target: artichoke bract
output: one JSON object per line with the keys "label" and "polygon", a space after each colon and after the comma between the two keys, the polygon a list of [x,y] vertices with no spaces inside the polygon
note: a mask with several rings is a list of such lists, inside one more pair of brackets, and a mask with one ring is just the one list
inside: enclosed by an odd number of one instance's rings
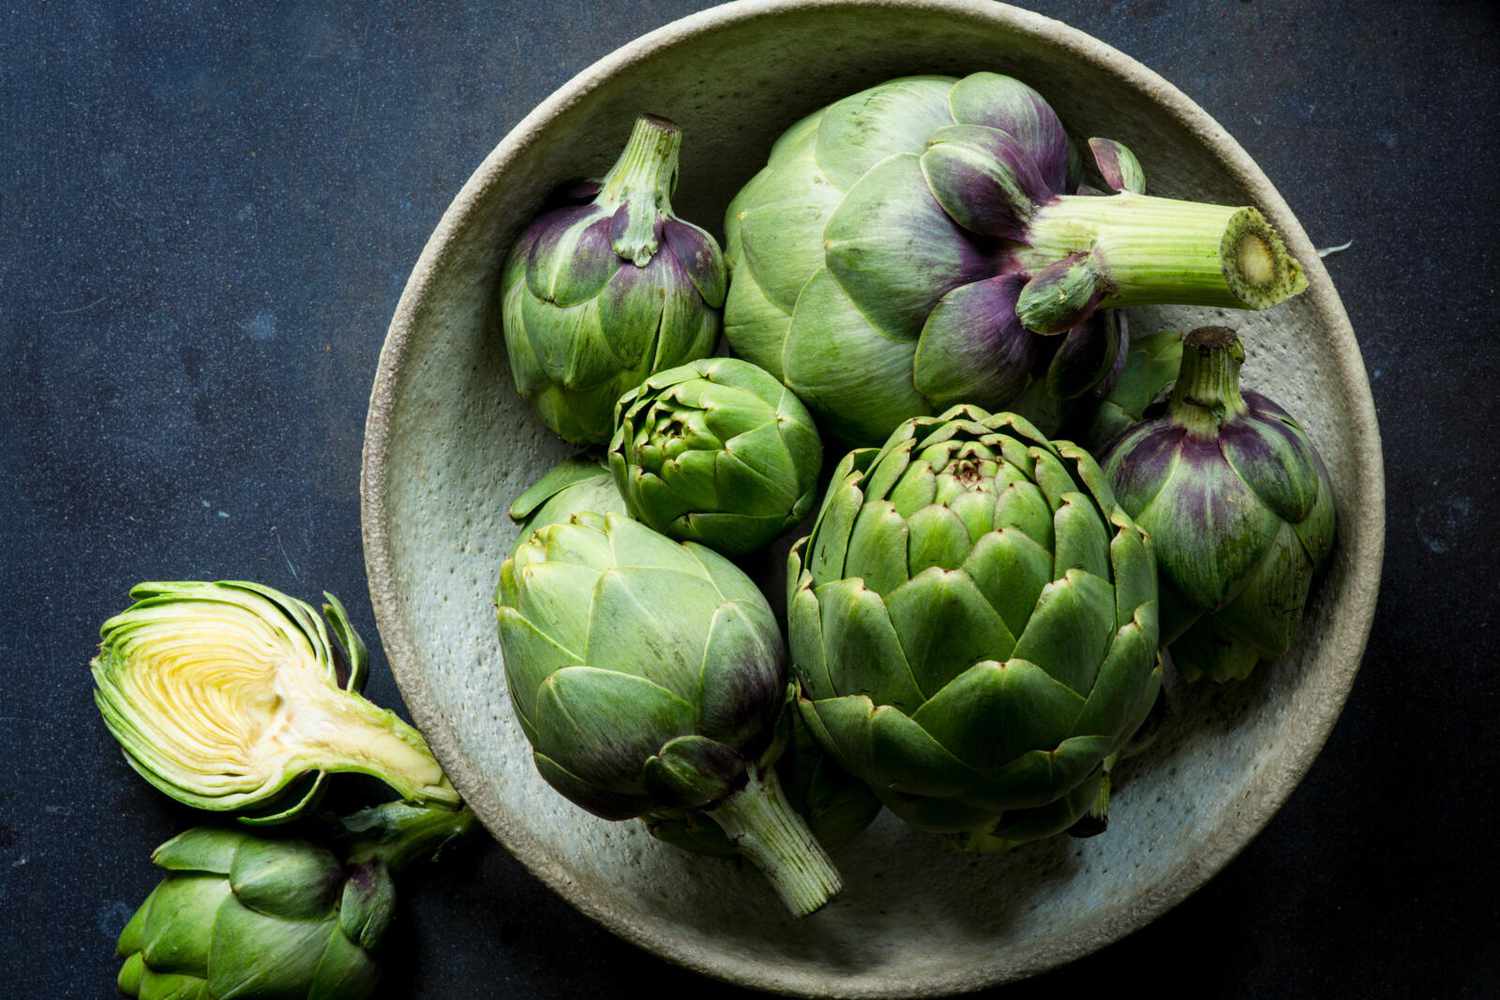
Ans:
{"label": "artichoke bract", "polygon": [[458,807],[460,800],[418,731],[360,695],[367,670],[367,651],[337,599],[325,593],[324,618],[307,604],[266,586],[247,582],[143,582],[130,591],[134,604],[102,625],[100,653],[91,661],[96,705],[131,766],[159,790],[186,805],[205,810],[240,812],[242,821],[268,823],[291,820],[316,800],[328,772],[360,772],[383,780],[407,800]]}
{"label": "artichoke bract", "polygon": [[1179,331],[1166,330],[1150,335],[1132,339],[1114,383],[1103,393],[1081,437],[1093,454],[1102,455],[1111,443],[1142,418],[1147,410],[1176,378],[1182,355],[1182,335]]}
{"label": "artichoke bract", "polygon": [[1093,458],[1069,442],[1050,442],[1022,417],[965,406],[903,422],[882,448],[852,451],[838,466],[811,535],[797,542],[789,557],[789,629],[793,665],[802,686],[801,714],[820,742],[899,816],[920,829],[967,834],[993,848],[1062,832],[1097,832],[1108,808],[1109,766],[1150,711],[1160,688],[1156,577],[1149,539],[1118,505]]}
{"label": "artichoke bract", "polygon": [[1119,349],[1109,325],[1088,322],[1103,307],[1170,302],[1263,309],[1305,288],[1305,278],[1279,236],[1257,210],[1147,197],[1139,161],[1119,142],[1091,139],[1090,157],[1111,196],[1077,196],[1082,164],[1055,112],[1037,92],[1018,80],[991,72],[962,77],[922,76],[896,79],[845,98],[797,122],[773,145],[768,164],[735,197],[726,215],[726,255],[732,270],[724,330],[735,353],[769,370],[797,392],[826,428],[855,444],[878,444],[901,420],[965,402],[993,408],[1020,398],[1033,383],[1049,384],[1053,393],[1082,394],[1106,376]]}
{"label": "artichoke bract", "polygon": [[1206,675],[1218,681],[1246,678],[1260,659],[1272,659],[1290,650],[1314,576],[1331,552],[1335,531],[1335,504],[1326,468],[1303,427],[1275,402],[1238,384],[1245,351],[1232,330],[1212,327],[1192,331],[1182,344],[1181,367],[1169,400],[1147,411],[1145,421],[1130,428],[1105,457],[1105,468],[1120,502],[1152,536],[1161,578],[1162,636],[1178,669],[1190,680]]}
{"label": "artichoke bract", "polygon": [[790,693],[781,634],[765,598],[748,577],[719,553],[695,543],[679,543],[625,517],[584,512],[533,533],[502,566],[497,598],[500,638],[510,699],[543,779],[574,803],[602,818],[619,820],[662,812],[699,813],[719,825],[739,852],[760,868],[794,914],[817,910],[841,887],[840,876],[782,793],[773,766],[785,738],[781,723]]}
{"label": "artichoke bract", "polygon": [[670,202],[677,180],[681,130],[663,118],[639,117],[618,161],[600,181],[568,185],[517,240],[502,270],[502,325],[512,373],[519,395],[533,402],[546,425],[569,442],[603,445],[611,436],[614,402],[650,374],[710,354],[718,339],[727,278],[720,248],[707,232],[674,216]]}
{"label": "artichoke bract", "polygon": [[357,838],[342,857],[327,847],[303,839],[277,839],[240,830],[206,827],[191,829],[156,848],[151,860],[168,873],[136,911],[118,939],[117,952],[124,961],[117,980],[121,994],[146,1000],[222,1000],[256,997],[316,1000],[363,1000],[374,995],[379,973],[375,955],[393,918],[396,895],[392,872],[466,834],[475,825],[472,812],[391,803],[362,811],[346,821]]}
{"label": "artichoke bract", "polygon": [[759,549],[810,513],[815,503],[823,450],[813,419],[796,395],[764,370],[733,357],[704,359],[651,376],[644,384],[620,398],[609,460],[615,483],[635,518],[676,539],[697,541],[727,554],[740,555]]}
{"label": "artichoke bract", "polygon": [[517,548],[531,533],[550,524],[567,522],[575,513],[590,511],[602,514],[612,513],[627,514],[626,502],[615,486],[610,470],[603,462],[584,456],[576,456],[560,462],[518,496],[509,509],[509,517],[520,524],[520,533],[515,544]]}

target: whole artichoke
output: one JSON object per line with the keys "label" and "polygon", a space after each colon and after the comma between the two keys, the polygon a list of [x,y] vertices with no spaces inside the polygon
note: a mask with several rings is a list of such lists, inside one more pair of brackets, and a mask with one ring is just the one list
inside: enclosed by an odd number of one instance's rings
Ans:
{"label": "whole artichoke", "polygon": [[1277,235],[1256,210],[1146,197],[1140,165],[1125,147],[1106,139],[1089,142],[1095,168],[1115,195],[1075,196],[1080,174],[1067,134],[1048,102],[1024,83],[992,72],[963,77],[925,76],[894,79],[836,102],[793,125],[773,146],[768,164],[735,196],[726,216],[726,255],[733,271],[724,328],[735,353],[765,368],[796,391],[825,427],[853,443],[878,443],[904,419],[967,401],[992,408],[1019,399],[1036,382],[1053,395],[1079,396],[1108,376],[1119,348],[1109,324],[1088,322],[1099,308],[1162,302],[1265,308],[1305,288],[1305,278]]}
{"label": "whole artichoke", "polygon": [[[359,695],[367,670],[367,651],[337,599],[327,593],[322,618],[307,604],[264,585],[240,581],[142,583],[130,590],[134,605],[103,623],[99,653],[91,662],[96,705],[131,766],[163,793],[195,809],[239,812],[243,822],[273,823],[295,818],[317,799],[327,772],[358,772],[380,778],[407,800],[457,807],[459,798],[417,729]],[[341,663],[334,639],[345,653]]]}
{"label": "whole artichoke", "polygon": [[373,995],[379,974],[374,955],[391,922],[396,898],[392,871],[468,832],[475,820],[467,809],[417,808],[395,803],[366,810],[346,820],[358,838],[341,858],[330,849],[302,839],[272,839],[241,830],[204,827],[190,830],[157,847],[151,860],[168,873],[137,910],[119,937],[117,951],[124,961],[117,980],[121,993],[144,1000],[295,1000],[362,1000]]}
{"label": "whole artichoke", "polygon": [[1152,536],[1161,579],[1162,641],[1170,643],[1173,661],[1189,680],[1206,674],[1218,681],[1246,678],[1258,661],[1284,655],[1295,637],[1313,577],[1330,554],[1335,534],[1334,500],[1326,468],[1303,427],[1279,405],[1257,392],[1240,390],[1239,373],[1245,354],[1237,337],[1227,328],[1203,328],[1189,333],[1182,345],[1181,369],[1169,400],[1146,411],[1145,421],[1130,428],[1105,456],[1105,470],[1121,503]]}
{"label": "whole artichoke", "polygon": [[615,483],[635,518],[674,538],[700,542],[728,555],[754,552],[803,519],[815,505],[822,458],[821,442],[811,415],[793,393],[764,370],[735,358],[719,357],[696,361],[652,376],[643,384],[620,398],[609,459]]}
{"label": "whole artichoke", "polygon": [[674,216],[670,202],[677,180],[681,130],[663,118],[639,117],[619,159],[601,181],[575,184],[558,193],[556,204],[534,220],[513,246],[502,273],[502,321],[512,374],[519,394],[534,403],[545,425],[570,442],[602,444],[610,438],[614,405],[619,396],[652,373],[710,354],[718,339],[727,278],[720,249],[709,233]]}
{"label": "whole artichoke", "polygon": [[1022,417],[965,406],[905,421],[881,448],[853,451],[838,466],[812,534],[795,545],[789,558],[789,627],[793,663],[803,688],[802,715],[821,743],[901,817],[921,829],[967,833],[988,844],[1025,841],[1069,829],[1091,812],[1100,821],[1107,806],[1109,765],[1149,712],[1160,688],[1156,577],[1149,539],[1116,503],[1094,459],[1071,443],[1050,442]]}
{"label": "whole artichoke", "polygon": [[550,524],[567,522],[575,513],[590,511],[602,514],[612,513],[627,514],[625,501],[616,488],[610,470],[603,462],[580,455],[560,462],[518,496],[509,509],[509,516],[521,526],[515,546],[519,547],[531,533]]}
{"label": "whole artichoke", "polygon": [[782,793],[773,768],[784,739],[782,719],[789,693],[781,634],[765,598],[744,573],[711,549],[694,543],[677,543],[626,517],[586,512],[534,532],[502,566],[497,597],[500,638],[512,707],[533,749],[541,777],[574,803],[603,818],[616,820],[670,811],[705,814],[768,876],[788,907],[799,916],[821,907],[841,886],[838,874]]}

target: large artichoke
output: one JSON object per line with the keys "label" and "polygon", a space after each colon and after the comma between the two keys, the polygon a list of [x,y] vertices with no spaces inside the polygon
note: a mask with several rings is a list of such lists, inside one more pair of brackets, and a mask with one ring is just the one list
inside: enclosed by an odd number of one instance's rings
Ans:
{"label": "large artichoke", "polygon": [[[457,806],[460,800],[418,731],[361,695],[368,655],[338,599],[325,593],[324,619],[308,604],[258,583],[224,582],[141,583],[130,591],[135,604],[102,625],[100,653],[91,661],[97,708],[133,768],[161,791],[186,805],[206,810],[239,812],[247,822],[279,822],[293,818],[315,801],[327,772],[360,772],[382,779],[407,800]],[[345,652],[343,663],[336,653],[335,636]]]}
{"label": "large artichoke", "polygon": [[393,803],[366,810],[346,820],[357,839],[341,854],[307,840],[270,838],[235,829],[204,827],[190,830],[158,846],[151,859],[168,873],[133,915],[118,939],[117,952],[124,961],[117,980],[122,994],[147,1000],[359,1000],[372,996],[379,976],[374,954],[390,924],[396,903],[392,871],[466,833],[475,823],[468,809],[419,808]]}
{"label": "large artichoke", "polygon": [[513,247],[501,273],[502,321],[510,364],[518,393],[535,404],[545,424],[569,442],[603,444],[610,438],[615,400],[650,374],[710,354],[718,338],[727,277],[719,247],[709,233],[674,216],[670,202],[677,180],[681,130],[663,118],[639,117],[619,159],[602,180],[571,185],[557,195],[557,203],[532,222]]}
{"label": "large artichoke", "polygon": [[970,833],[988,843],[1014,843],[1059,832],[1107,806],[1109,764],[1150,711],[1160,686],[1155,568],[1148,539],[1117,504],[1094,459],[1073,444],[1049,441],[1021,417],[958,405],[939,416],[908,419],[881,448],[852,451],[838,467],[811,535],[795,545],[789,558],[789,626],[793,662],[803,690],[802,713],[814,735],[897,814],[920,829]]}
{"label": "large artichoke", "polygon": [[1174,663],[1189,680],[1206,674],[1218,681],[1245,678],[1259,661],[1285,654],[1296,635],[1312,579],[1331,551],[1336,524],[1332,490],[1324,464],[1302,426],[1276,403],[1254,391],[1241,391],[1238,378],[1245,351],[1231,330],[1205,327],[1188,335],[1181,349],[1181,368],[1169,400],[1146,411],[1145,420],[1127,430],[1105,457],[1105,468],[1120,502],[1152,536],[1161,578],[1162,639],[1170,644]]}
{"label": "large artichoke", "polygon": [[1035,382],[1051,395],[1079,396],[1106,378],[1120,347],[1109,324],[1089,321],[1099,308],[1161,302],[1264,308],[1305,288],[1305,279],[1279,237],[1256,210],[1146,197],[1140,165],[1123,145],[1092,139],[1089,153],[1111,196],[1079,196],[1074,150],[1054,111],[1038,93],[1019,81],[991,72],[962,77],[925,76],[896,79],[838,101],[793,125],[773,146],[768,164],[739,192],[726,213],[727,255],[733,274],[724,320],[733,351],[763,367],[794,389],[826,428],[857,444],[880,442],[900,421],[963,401],[993,407],[1021,398]]}
{"label": "large artichoke", "polygon": [[734,358],[717,357],[701,360],[651,376],[644,384],[620,398],[609,460],[616,484],[633,516],[674,539],[698,541],[729,555],[740,555],[759,549],[810,513],[815,503],[823,450],[813,418],[793,393],[763,369]]}
{"label": "large artichoke", "polygon": [[781,792],[773,767],[785,735],[781,717],[789,695],[782,638],[766,599],[745,574],[711,549],[694,543],[678,543],[618,514],[582,513],[534,532],[502,566],[497,597],[500,637],[512,707],[531,745],[539,773],[561,794],[598,816],[615,820],[671,811],[702,813],[722,827],[738,849],[765,873],[794,914],[816,910],[841,887],[838,874]]}

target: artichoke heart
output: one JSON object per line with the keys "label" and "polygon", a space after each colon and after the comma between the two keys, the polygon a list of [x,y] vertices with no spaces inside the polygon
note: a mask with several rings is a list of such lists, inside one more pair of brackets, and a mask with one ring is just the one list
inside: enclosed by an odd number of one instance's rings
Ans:
{"label": "artichoke heart", "polygon": [[322,618],[305,603],[260,584],[226,581],[143,583],[132,589],[133,606],[103,624],[99,654],[91,661],[96,705],[131,766],[162,792],[187,805],[207,810],[239,812],[245,822],[276,823],[294,818],[315,800],[327,772],[361,772],[382,779],[409,801],[457,806],[460,800],[420,734],[393,713],[375,706],[361,695],[368,655],[339,601],[330,594]]}

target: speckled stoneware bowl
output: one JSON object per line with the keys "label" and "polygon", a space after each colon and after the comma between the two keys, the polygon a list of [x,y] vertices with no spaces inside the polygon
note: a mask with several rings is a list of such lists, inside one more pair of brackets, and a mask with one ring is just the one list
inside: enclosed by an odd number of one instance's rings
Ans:
{"label": "speckled stoneware bowl", "polygon": [[[1151,921],[1218,871],[1273,816],[1323,745],[1355,677],[1371,621],[1382,556],[1384,506],[1379,438],[1361,355],[1338,297],[1299,223],[1256,164],[1209,116],[1160,77],[1108,46],[1054,21],[992,2],[750,2],[711,9],[653,32],[598,62],[561,88],[500,141],[450,206],[409,279],[382,352],[368,419],[363,485],[365,547],[378,626],[408,706],[461,791],[499,841],[572,904],[629,940],[702,973],[770,990],[821,996],[934,996],[1022,978],[1092,951]],[[1175,718],[1151,752],[1125,766],[1106,835],[1030,846],[1005,857],[960,857],[887,816],[837,856],[847,890],[818,916],[794,923],[755,873],[738,863],[689,856],[650,838],[639,824],[599,821],[558,796],[538,776],[507,701],[491,600],[499,563],[516,535],[504,512],[510,500],[566,450],[514,395],[498,327],[496,287],[507,247],[554,182],[607,168],[638,111],[666,114],[685,127],[678,212],[717,231],[727,201],[761,164],[779,131],[815,107],[898,74],[1007,71],[1040,89],[1077,136],[1115,136],[1141,154],[1153,194],[1259,206],[1283,232],[1311,281],[1306,294],[1265,314],[1233,314],[1250,354],[1244,375],[1304,420],[1327,461],[1339,501],[1339,539],[1331,569],[1316,588],[1298,652],[1234,688],[1203,687],[1175,700]],[[1167,309],[1133,315],[1138,330],[1169,321],[1182,329],[1222,312]]]}

